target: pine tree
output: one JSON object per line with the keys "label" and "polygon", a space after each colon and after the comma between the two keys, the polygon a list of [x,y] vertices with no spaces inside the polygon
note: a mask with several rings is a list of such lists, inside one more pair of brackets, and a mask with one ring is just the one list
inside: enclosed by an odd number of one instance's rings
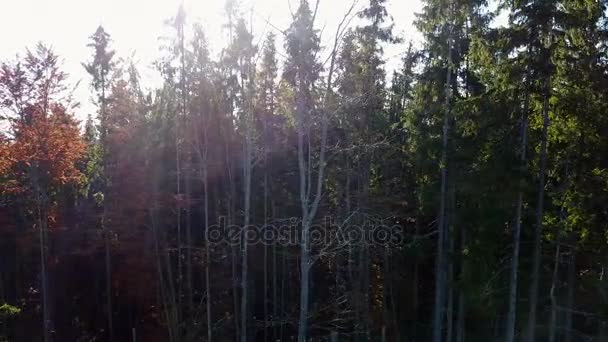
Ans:
{"label": "pine tree", "polygon": [[[83,63],[84,69],[92,76],[91,85],[97,94],[96,102],[99,107],[100,135],[101,154],[103,178],[102,177],[103,189],[101,193],[107,197],[111,183],[107,161],[109,152],[107,139],[108,133],[108,127],[107,98],[111,84],[109,77],[113,67],[113,61],[114,51],[109,49],[110,35],[106,33],[102,26],[99,26],[95,32],[90,38],[91,42],[87,45],[94,50],[93,59],[88,65]],[[101,228],[104,235],[106,278],[106,298],[108,329],[108,338],[110,342],[114,340],[113,317],[111,277],[111,249],[110,245],[111,233],[109,230],[107,219],[107,207],[106,202],[102,203],[103,209],[103,214],[101,220]]]}

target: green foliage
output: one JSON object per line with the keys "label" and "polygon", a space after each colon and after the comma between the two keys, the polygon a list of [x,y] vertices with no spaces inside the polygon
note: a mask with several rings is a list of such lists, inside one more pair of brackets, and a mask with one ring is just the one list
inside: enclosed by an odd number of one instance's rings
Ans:
{"label": "green foliage", "polygon": [[[404,226],[405,242],[391,248],[357,245],[313,249],[310,333],[315,340],[334,328],[362,340],[385,329],[387,340],[427,340],[431,334],[428,308],[434,300],[430,290],[439,272],[434,268],[438,218],[442,193],[442,166],[447,168],[444,199],[452,312],[442,316],[464,321],[465,341],[489,341],[502,334],[509,301],[509,278],[517,202],[521,193],[523,213],[518,285],[516,331],[522,331],[526,318],[527,289],[534,275],[540,278],[539,313],[553,308],[548,294],[554,286],[562,327],[568,312],[574,313],[574,325],[557,333],[562,341],[569,330],[591,339],[608,318],[608,291],[605,262],[608,251],[608,133],[608,53],[605,1],[530,0],[500,1],[500,10],[508,13],[508,21],[498,28],[490,24],[498,13],[488,12],[492,2],[481,0],[425,0],[415,24],[424,38],[422,46],[404,46],[401,63],[387,81],[386,45],[401,42],[394,34],[386,0],[369,0],[357,14],[359,26],[346,30],[340,38],[331,87],[327,87],[329,69],[315,11],[307,0],[300,1],[286,30],[256,38],[235,0],[226,2],[225,46],[219,51],[211,50],[202,24],[188,23],[183,6],[169,22],[170,35],[162,38],[162,56],[156,64],[163,85],[148,92],[133,63],[116,63],[109,34],[100,26],[91,37],[92,59],[84,64],[100,113],[88,117],[82,134],[88,149],[77,165],[84,181],[78,197],[59,187],[52,192],[53,227],[49,227],[49,264],[59,279],[84,259],[92,270],[79,284],[53,283],[54,292],[64,287],[75,293],[65,305],[72,310],[83,302],[98,308],[100,298],[87,296],[99,290],[93,281],[106,273],[98,254],[102,247],[83,226],[98,229],[100,218],[112,233],[112,283],[115,317],[134,317],[160,337],[166,329],[170,340],[202,340],[207,330],[235,338],[233,303],[243,292],[251,296],[252,331],[268,340],[289,340],[298,303],[299,273],[295,271],[298,248],[251,246],[252,289],[237,289],[233,272],[239,272],[240,250],[204,245],[205,221],[235,224],[244,219],[247,177],[251,177],[251,224],[282,222],[301,215],[300,155],[305,169],[305,195],[313,196],[321,162],[322,124],[327,123],[327,147],[318,217],[328,216],[340,222],[382,221]],[[36,260],[20,267],[19,259],[3,264],[2,285],[37,284],[36,244],[28,240],[34,209],[24,207],[17,195],[0,200],[1,222],[9,221],[8,242],[1,255]],[[21,74],[27,80],[36,78],[36,72],[21,65],[2,65],[0,105],[29,119],[6,90],[14,89]],[[539,189],[543,189],[541,269],[533,275],[535,218]],[[540,183],[545,108],[550,120],[545,184]],[[54,65],[56,58],[41,46],[28,58]],[[205,304],[212,297],[212,327],[207,327]],[[0,309],[3,318],[21,313],[5,303]],[[538,327],[550,325],[549,318],[539,314]],[[26,302],[23,318],[32,316],[32,303]],[[105,323],[95,322],[89,330],[103,331]],[[12,141],[2,136],[0,154]],[[34,87],[26,97],[37,98],[41,89]],[[553,284],[552,269],[557,263],[558,281]],[[205,267],[210,266],[212,278],[206,280]],[[57,306],[58,317],[70,311]],[[0,171],[9,164],[0,158]],[[558,242],[561,255],[554,261]],[[71,327],[56,328],[59,335]]]}
{"label": "green foliage", "polygon": [[10,305],[6,303],[3,303],[0,307],[0,318],[5,318],[15,316],[21,313],[21,309],[17,307]]}

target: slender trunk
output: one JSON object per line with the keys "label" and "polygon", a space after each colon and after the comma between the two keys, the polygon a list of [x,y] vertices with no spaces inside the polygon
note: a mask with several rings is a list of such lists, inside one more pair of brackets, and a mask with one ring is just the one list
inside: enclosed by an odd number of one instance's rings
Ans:
{"label": "slender trunk", "polygon": [[383,288],[382,286],[383,296],[382,308],[383,310],[383,330],[386,330],[386,326],[391,323],[389,298],[390,292],[390,276],[391,272],[389,251],[389,247],[385,246],[383,253],[384,258],[383,263],[383,275],[382,273],[383,281]]}
{"label": "slender trunk", "polygon": [[[102,227],[104,239],[105,258],[106,288],[106,298],[108,325],[108,335],[109,341],[113,341],[113,314],[112,301],[111,272],[111,261],[110,242],[111,237],[108,230],[105,226],[105,222],[102,222]],[[105,213],[102,219],[103,221],[105,218]],[[104,213],[106,206],[104,203]]]}
{"label": "slender trunk", "polygon": [[[268,247],[265,242],[263,245],[263,259],[264,267],[263,265],[264,291],[263,295],[264,317],[263,321],[264,326],[263,331],[264,329],[264,340],[268,342],[268,321],[269,317],[268,298],[268,287],[269,283],[268,270]],[[265,206],[264,210],[266,211],[267,204],[265,200],[264,206]],[[265,226],[267,225],[267,221],[265,218]],[[267,193],[265,189],[265,198]]]}
{"label": "slender trunk", "polygon": [[178,197],[178,202],[176,208],[176,224],[177,246],[177,291],[178,313],[181,311],[182,283],[182,242],[181,238],[182,234],[181,223],[181,205],[179,202],[179,197],[181,194],[181,169],[180,162],[179,139],[176,133],[176,147],[175,151],[176,165],[176,185],[177,183],[176,193]]}
{"label": "slender trunk", "polygon": [[[287,265],[288,261],[286,255],[283,255],[281,259],[281,279],[280,296],[278,308],[282,308],[286,307],[285,295],[286,279],[289,275],[287,269],[288,269]],[[283,339],[284,331],[284,323],[281,323],[279,331],[279,340]],[[282,312],[281,316],[283,319],[285,315]],[[286,251],[283,249],[284,253]],[[284,309],[281,310],[285,311]]]}
{"label": "slender trunk", "polygon": [[561,244],[558,231],[558,235],[556,245],[552,278],[552,282],[550,292],[551,305],[551,309],[549,329],[549,342],[555,342],[556,338],[556,334],[557,316],[558,305],[556,295],[556,290],[558,279],[560,252]]}
{"label": "slender trunk", "polygon": [[452,29],[450,29],[450,35],[448,38],[448,53],[445,89],[444,112],[442,142],[441,169],[441,178],[440,203],[438,217],[438,233],[436,259],[435,301],[433,311],[433,342],[439,342],[443,341],[443,331],[446,284],[446,270],[445,264],[446,260],[445,249],[446,237],[447,233],[446,224],[447,176],[448,147],[450,115],[450,108],[451,86],[452,69],[451,65],[452,61],[452,50],[451,33]]}
{"label": "slender trunk", "polygon": [[202,173],[204,192],[204,213],[205,235],[205,256],[206,260],[205,267],[205,277],[206,299],[207,332],[207,341],[212,342],[212,328],[211,321],[212,323],[211,310],[211,288],[210,284],[211,248],[209,238],[209,196],[208,173],[208,147],[207,130],[208,124],[206,123],[204,127],[204,152],[202,166]]}
{"label": "slender trunk", "polygon": [[[186,258],[185,262],[186,274],[185,288],[186,296],[186,306],[188,315],[193,315],[194,311],[193,302],[193,294],[192,271],[192,251],[193,247],[192,240],[192,218],[190,206],[190,200],[192,191],[191,186],[190,165],[187,166],[185,173],[185,194],[188,201],[185,212],[186,246]],[[190,163],[191,163],[190,157],[188,158]]]}
{"label": "slender trunk", "polygon": [[532,277],[530,289],[529,300],[528,334],[526,342],[534,342],[536,337],[536,317],[538,297],[538,291],[540,272],[542,241],[541,242],[544,211],[544,203],[545,181],[547,158],[547,147],[549,120],[549,103],[551,79],[548,76],[545,86],[545,95],[543,101],[543,107],[542,111],[543,119],[543,123],[540,158],[538,193],[534,247]]}
{"label": "slender trunk", "polygon": [[[151,230],[152,234],[155,259],[158,278],[158,285],[160,293],[160,299],[163,310],[165,320],[167,327],[169,342],[176,342],[176,325],[174,321],[173,314],[174,305],[169,292],[171,291],[166,283],[171,281],[165,281],[165,277],[162,263],[163,255],[162,257],[161,246],[158,223],[158,213],[159,209],[158,204],[158,196],[159,176],[158,163],[152,169],[152,180],[151,185],[153,190],[152,193],[152,204],[149,210]],[[151,155],[147,157],[151,160]]]}
{"label": "slender trunk", "polygon": [[38,218],[39,238],[40,248],[41,276],[42,307],[43,316],[42,325],[44,342],[48,342],[52,341],[52,337],[50,334],[50,315],[48,293],[48,285],[46,263],[46,219],[46,210],[41,198],[39,186],[38,187],[38,206],[37,210]]}
{"label": "slender trunk", "polygon": [[248,303],[248,251],[247,230],[249,229],[251,197],[251,169],[252,165],[251,156],[252,143],[250,123],[246,121],[246,133],[244,149],[243,182],[244,204],[244,220],[243,231],[241,235],[242,252],[241,267],[241,337],[241,342],[247,342],[248,338],[247,329]]}
{"label": "slender trunk", "polygon": [[[412,327],[411,336],[416,339],[417,336],[417,326],[419,315],[419,287],[420,277],[419,273],[420,265],[420,259],[417,252],[413,259],[414,263],[412,273],[412,294],[411,298],[412,316]],[[418,184],[418,186],[416,197],[417,210],[415,226],[414,240],[418,245],[418,241],[421,231],[422,211],[422,185]],[[417,165],[421,164],[419,159]],[[418,175],[421,174],[417,172]]]}
{"label": "slender trunk", "polygon": [[[231,252],[231,267],[233,283],[232,285],[234,320],[236,336],[236,340],[240,340],[241,332],[239,318],[239,293],[238,274],[237,270],[238,266],[237,261],[237,247],[231,243],[229,247]],[[228,206],[226,222],[228,228],[231,228],[235,215],[236,188],[233,173],[233,169],[230,157],[230,148],[227,133],[225,137],[226,165],[228,174],[229,190]]]}
{"label": "slender trunk", "polygon": [[167,285],[167,301],[169,306],[170,320],[168,323],[173,331],[173,335],[176,341],[179,341],[181,337],[180,325],[179,316],[179,309],[178,302],[176,298],[176,292],[173,273],[171,257],[170,256],[169,249],[165,246],[163,246],[165,250],[160,253],[164,258],[166,271]]}
{"label": "slender trunk", "polygon": [[[193,134],[196,144],[196,152],[198,152],[198,159],[199,175],[202,179],[203,191],[203,203],[204,227],[205,266],[205,287],[207,331],[207,342],[212,341],[212,330],[211,303],[212,301],[210,281],[211,255],[211,246],[209,238],[209,198],[210,190],[208,182],[209,153],[208,130],[210,121],[209,113],[205,112],[201,117],[199,122],[194,123],[195,130]],[[191,261],[188,259],[189,285],[190,292],[192,290],[191,277]],[[200,141],[198,127],[203,127],[202,132],[202,142]],[[191,232],[190,226],[188,226],[188,232]],[[187,191],[189,197],[191,191]],[[188,241],[190,249],[192,247]],[[191,311],[191,315],[195,313]]]}
{"label": "slender trunk", "polygon": [[[517,197],[516,210],[516,215],[514,223],[513,238],[513,247],[511,261],[509,292],[509,307],[507,317],[505,342],[515,342],[515,333],[518,290],[518,271],[519,265],[520,243],[521,229],[523,210],[523,200],[524,176],[521,175]],[[529,94],[526,93],[523,108],[521,134],[520,156],[521,170],[524,171],[527,167],[527,146],[528,118]]]}
{"label": "slender trunk", "polygon": [[[272,277],[273,299],[273,318],[276,319],[279,317],[279,310],[280,310],[278,282],[279,271],[278,268],[278,241],[274,239],[272,247]],[[277,330],[275,325],[273,323],[272,334],[273,341],[276,341],[281,336],[277,336]],[[276,217],[274,204],[273,202],[271,206],[272,210],[272,217]]]}
{"label": "slender trunk", "polygon": [[102,73],[101,78],[100,117],[101,131],[100,139],[103,150],[103,169],[104,197],[101,221],[101,228],[104,241],[105,285],[107,313],[108,335],[108,341],[113,342],[114,338],[113,323],[112,293],[111,288],[111,259],[110,236],[107,227],[107,196],[109,196],[109,177],[108,162],[107,127],[106,98],[106,82],[105,77]]}
{"label": "slender trunk", "polygon": [[247,294],[248,286],[248,243],[246,237],[246,231],[249,225],[249,220],[250,202],[249,204],[250,180],[246,176],[245,183],[245,197],[244,220],[242,239],[241,272],[241,305],[240,309],[241,319],[241,342],[247,342],[247,327],[248,305],[248,292]]}
{"label": "slender trunk", "polygon": [[[264,120],[263,127],[264,145],[264,170],[265,168],[263,185],[264,191],[263,199],[264,221],[264,229],[268,229],[268,209],[269,193],[268,189],[269,185],[268,164],[268,137],[267,120]],[[268,270],[268,254],[269,250],[268,245],[269,241],[263,240],[263,259],[264,265],[263,269],[264,287],[263,301],[264,311],[264,340],[269,342],[268,329],[269,311],[268,302],[268,287],[269,283]]]}
{"label": "slender trunk", "polygon": [[[318,209],[322,195],[325,165],[325,157],[327,141],[328,120],[326,112],[332,88],[332,81],[341,27],[355,4],[351,8],[338,27],[332,51],[321,113],[321,136],[316,185],[316,191],[311,203],[310,189],[312,189],[311,176],[311,169],[307,167],[304,157],[305,132],[309,132],[306,126],[308,122],[305,94],[309,89],[305,89],[308,85],[301,72],[298,73],[298,87],[296,91],[296,121],[298,141],[298,167],[300,183],[299,194],[300,198],[302,215],[301,227],[300,262],[301,279],[300,286],[300,307],[298,327],[298,342],[306,342],[307,338],[309,308],[310,272],[312,264],[310,249],[310,227]],[[310,136],[307,136],[308,146],[310,146]],[[312,167],[310,158],[307,166]]]}
{"label": "slender trunk", "polygon": [[[360,244],[359,263],[359,276],[361,284],[359,295],[360,297],[359,304],[360,302],[359,312],[361,324],[363,331],[363,340],[367,342],[370,338],[371,318],[370,312],[371,310],[369,297],[370,285],[370,269],[369,246],[364,242]],[[371,156],[365,155],[363,158],[363,163],[361,172],[360,189],[358,208],[360,211],[365,212],[368,205],[371,165]],[[366,222],[361,222],[363,227]]]}
{"label": "slender trunk", "polygon": [[[447,300],[446,313],[446,324],[447,322],[446,331],[446,342],[452,342],[454,326],[454,313],[453,315],[454,307],[454,291],[452,286],[454,273],[453,268],[453,263],[450,259],[448,262],[448,269],[447,274],[448,278],[446,283],[447,289],[447,295],[446,302]],[[450,241],[448,249],[449,249],[448,255],[452,256],[453,248],[453,239],[448,237]]]}
{"label": "slender trunk", "polygon": [[[226,125],[226,131],[224,135],[225,151],[225,161],[227,169],[229,182],[228,215],[226,222],[227,222],[227,227],[231,227],[233,220],[235,223],[236,211],[235,205],[236,203],[236,189],[231,157],[231,151],[229,137],[233,130],[229,119]],[[239,320],[239,286],[237,274],[237,247],[230,243],[231,257],[231,263],[233,284],[232,288],[233,298],[233,309],[234,313],[233,317],[236,335],[236,340],[240,341],[242,336],[241,327]],[[228,14],[229,41],[232,45],[234,41],[233,32],[233,9],[229,9],[227,14]],[[233,112],[232,104],[229,113]],[[230,71],[230,77],[234,76]]]}
{"label": "slender trunk", "polygon": [[[301,233],[301,239],[300,270],[301,274],[300,287],[300,305],[298,335],[298,342],[306,342],[307,338],[308,310],[309,300],[309,273],[310,269],[309,224],[309,207],[307,191],[307,169],[304,159],[304,120],[305,111],[303,101],[304,94],[298,94],[298,133],[298,160],[300,184],[300,199],[302,210]],[[303,84],[304,80],[300,80],[300,84]],[[304,91],[300,89],[300,93]]]}
{"label": "slender trunk", "polygon": [[576,252],[575,247],[572,247],[570,260],[568,266],[567,284],[568,288],[567,293],[567,298],[565,324],[565,333],[564,342],[572,342],[573,316],[572,312],[574,309],[574,296],[575,292],[576,272]]}
{"label": "slender trunk", "polygon": [[465,314],[466,316],[466,302],[464,294],[461,288],[458,298],[458,314],[456,330],[456,342],[464,342],[466,339],[466,332],[465,328],[466,319]]}
{"label": "slender trunk", "polygon": [[349,278],[351,285],[350,303],[349,303],[351,307],[349,309],[353,312],[353,317],[352,328],[354,333],[353,336],[353,341],[357,342],[359,337],[357,329],[357,325],[360,320],[359,318],[360,314],[359,305],[360,307],[360,278],[358,273],[356,273],[356,268],[355,270],[357,251],[353,242],[354,241],[348,241],[348,270]]}
{"label": "slender trunk", "polygon": [[163,305],[163,310],[167,324],[168,335],[170,342],[175,342],[175,334],[173,328],[174,326],[172,316],[170,312],[170,302],[168,298],[167,291],[165,284],[163,273],[162,260],[159,243],[159,239],[157,229],[156,216],[157,206],[155,202],[154,207],[151,211],[150,216],[151,214],[152,231],[154,243],[155,256],[161,300]]}
{"label": "slender trunk", "polygon": [[447,323],[446,334],[446,342],[452,342],[453,337],[454,325],[454,261],[455,242],[454,235],[455,200],[454,177],[450,177],[449,181],[450,185],[449,194],[449,204],[446,215],[449,217],[446,220],[446,226],[448,227],[446,239],[448,240],[446,244],[448,248],[446,260],[447,264],[447,276],[448,278],[446,282],[447,290],[447,298],[446,319]]}
{"label": "slender trunk", "polygon": [[[273,299],[273,318],[276,320],[279,316],[279,311],[281,307],[279,300],[279,283],[278,276],[279,278],[278,259],[279,256],[278,251],[278,240],[274,240],[272,247],[272,277]],[[275,341],[281,337],[277,335],[277,331],[276,324],[273,324],[272,331],[272,340]],[[275,209],[275,205],[273,201],[271,201],[271,207],[272,217],[276,217]]]}
{"label": "slender trunk", "polygon": [[[465,342],[466,310],[466,300],[464,290],[461,285],[459,289],[458,300],[458,312],[457,316],[456,337],[456,342]],[[466,230],[463,225],[460,229],[461,236],[460,239],[460,273],[461,281],[465,272],[465,268],[464,251],[467,245],[467,239]]]}
{"label": "slender trunk", "polygon": [[[551,311],[549,327],[549,342],[554,342],[556,341],[558,310],[557,295],[556,293],[559,280],[559,267],[560,261],[561,241],[562,233],[559,229],[560,226],[564,224],[565,214],[566,209],[563,202],[560,211],[560,218],[557,232],[556,233],[556,242],[552,279],[550,291],[551,307]],[[567,166],[566,170],[566,174],[569,175],[569,169]]]}
{"label": "slender trunk", "polygon": [[389,291],[391,312],[393,329],[394,329],[395,341],[401,341],[401,336],[400,323],[399,318],[397,314],[397,309],[396,305],[397,301],[395,299],[394,281],[393,272],[390,273]]}
{"label": "slender trunk", "polygon": [[310,252],[309,231],[310,227],[308,222],[308,218],[304,218],[307,220],[302,223],[302,228],[301,239],[302,239],[300,263],[301,277],[300,306],[299,319],[298,342],[307,342],[308,307],[309,303],[310,263]]}

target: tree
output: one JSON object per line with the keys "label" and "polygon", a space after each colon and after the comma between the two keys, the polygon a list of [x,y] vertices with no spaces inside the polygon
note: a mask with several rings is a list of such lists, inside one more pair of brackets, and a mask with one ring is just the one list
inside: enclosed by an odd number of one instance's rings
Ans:
{"label": "tree", "polygon": [[[276,141],[275,134],[277,119],[275,109],[277,105],[277,95],[276,82],[278,70],[276,54],[275,33],[268,33],[263,47],[261,64],[257,76],[258,84],[256,88],[255,115],[255,126],[261,133],[260,145],[264,172],[263,177],[263,215],[264,227],[268,226],[271,215],[271,211],[275,206],[271,182],[272,172],[272,159],[273,145]],[[272,260],[272,287],[269,283],[268,246],[264,244],[264,299],[264,337],[268,340],[267,326],[270,315],[268,305],[272,303],[272,316],[277,318],[278,314],[277,252],[276,243],[273,243]],[[268,297],[270,287],[272,291],[272,301]]]}
{"label": "tree", "polygon": [[[161,37],[161,56],[156,65],[163,81],[160,85],[139,76],[135,60],[115,58],[109,36],[101,27],[90,37],[91,58],[83,65],[91,77],[91,93],[99,114],[86,116],[74,102],[58,57],[44,45],[0,66],[0,302],[19,307],[21,313],[2,323],[1,339],[87,341],[108,339],[136,341],[287,340],[428,340],[450,342],[527,339],[556,341],[605,340],[608,335],[608,248],[604,226],[608,216],[608,136],[606,1],[522,0],[500,3],[495,13],[493,3],[483,0],[425,0],[415,25],[422,35],[422,45],[401,45],[401,54],[385,56],[386,45],[401,42],[393,36],[389,8],[385,0],[353,1],[324,49],[316,21],[324,4],[299,1],[285,31],[267,18],[265,27],[275,33],[257,37],[235,1],[226,1],[226,40],[214,51],[205,39],[206,26],[187,20],[183,6],[168,22],[168,37]],[[501,10],[509,13],[509,20],[492,22]],[[387,81],[393,58],[402,62]],[[73,115],[86,118],[81,127]],[[284,49],[274,47],[281,39]]]}
{"label": "tree", "polygon": [[[311,131],[315,124],[314,115],[315,101],[313,88],[319,77],[320,66],[316,57],[319,50],[319,37],[317,32],[314,28],[314,16],[306,0],[301,0],[292,22],[286,33],[285,46],[288,58],[285,64],[283,76],[293,90],[292,109],[294,113],[297,138],[299,180],[299,198],[302,212],[301,223],[300,270],[301,274],[300,285],[300,304],[298,326],[298,341],[303,342],[307,340],[308,331],[310,271],[311,269],[310,228],[320,202],[325,164],[325,156],[327,129],[326,117],[321,118],[321,129],[320,150],[316,183],[311,182],[313,176],[309,168],[313,161],[310,157],[313,152],[306,150],[314,138]],[[311,195],[314,188],[316,193]]]}
{"label": "tree", "polygon": [[81,174],[75,166],[84,153],[85,145],[80,135],[78,124],[68,112],[70,105],[66,92],[65,81],[67,75],[61,70],[58,58],[49,47],[39,43],[34,51],[27,50],[25,59],[17,59],[13,64],[3,63],[0,75],[0,95],[2,107],[9,110],[14,115],[9,116],[11,139],[3,142],[3,153],[9,163],[4,163],[3,168],[8,184],[13,184],[12,190],[28,200],[26,202],[33,217],[33,226],[39,230],[39,253],[41,269],[41,285],[42,334],[44,341],[52,341],[53,320],[50,308],[50,299],[47,269],[48,254],[47,247],[49,224],[53,219],[53,214],[56,198],[61,194],[60,190],[68,184],[77,183],[81,180]]}
{"label": "tree", "polygon": [[[247,236],[246,231],[250,229],[251,217],[251,194],[252,170],[254,162],[254,135],[253,126],[255,102],[255,57],[257,48],[253,43],[253,35],[249,30],[244,19],[239,18],[235,27],[234,40],[228,49],[226,59],[234,71],[235,87],[234,91],[235,97],[234,109],[236,113],[238,129],[242,131],[243,138],[242,153],[242,167],[243,173],[242,177],[243,187],[243,237]],[[249,336],[247,330],[248,326],[249,304],[249,259],[248,255],[249,251],[247,238],[241,238],[241,278],[240,327],[240,337],[242,342],[246,342]]]}
{"label": "tree", "polygon": [[[99,26],[93,35],[89,36],[91,41],[87,46],[93,49],[93,60],[88,64],[83,63],[83,67],[91,77],[91,87],[96,93],[97,97],[94,102],[99,106],[99,119],[100,145],[102,165],[102,190],[96,194],[107,195],[111,184],[108,173],[108,145],[107,138],[109,129],[107,108],[108,106],[107,100],[108,91],[112,86],[109,77],[113,67],[113,61],[114,51],[109,49],[110,35],[106,33],[103,27]],[[109,341],[114,341],[111,275],[112,274],[111,263],[111,233],[108,229],[107,224],[107,205],[102,202],[103,212],[101,220],[101,227],[104,238],[106,277],[105,287],[106,295],[108,334]],[[96,156],[92,156],[94,161]],[[89,127],[89,135],[91,134]]]}

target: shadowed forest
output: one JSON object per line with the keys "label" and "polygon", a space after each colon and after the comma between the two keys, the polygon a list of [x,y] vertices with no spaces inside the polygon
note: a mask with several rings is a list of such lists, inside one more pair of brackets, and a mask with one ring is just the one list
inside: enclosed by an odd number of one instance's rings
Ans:
{"label": "shadowed forest", "polygon": [[[0,341],[88,342],[291,341],[573,342],[608,341],[608,4],[607,0],[515,0],[489,4],[487,0],[425,0],[414,25],[422,37],[422,44],[409,43],[391,29],[400,13],[388,13],[386,0],[354,0],[333,28],[318,22],[319,1],[293,0],[290,26],[280,29],[268,22],[265,34],[253,34],[250,14],[232,0],[225,5],[225,41],[221,49],[211,52],[203,25],[191,19],[182,7],[167,15],[167,34],[158,40],[159,57],[153,66],[162,82],[147,85],[140,75],[141,65],[114,52],[112,35],[101,26],[90,34],[90,59],[80,61],[88,76],[94,113],[83,112],[62,62],[71,56],[59,56],[43,42],[0,64]],[[403,44],[399,68],[388,70],[384,49],[388,44]],[[508,19],[496,26],[499,11]]]}

